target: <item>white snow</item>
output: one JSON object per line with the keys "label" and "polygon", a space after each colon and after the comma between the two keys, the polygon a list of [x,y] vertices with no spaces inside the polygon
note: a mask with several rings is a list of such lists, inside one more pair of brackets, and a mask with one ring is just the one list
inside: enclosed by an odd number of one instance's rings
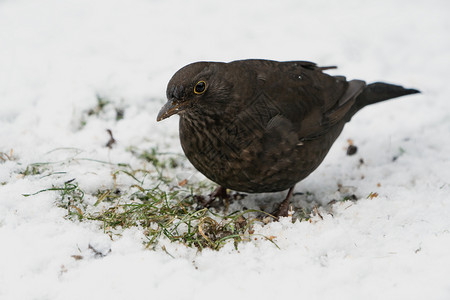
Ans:
{"label": "white snow", "polygon": [[[85,0],[1,0],[0,5],[0,152],[13,156],[13,160],[0,161],[0,299],[247,299],[301,298],[318,299],[450,299],[450,88],[448,73],[450,69],[450,4],[447,0],[411,1],[343,1],[283,1]],[[27,197],[22,196],[76,178],[84,190],[92,192],[112,185],[111,168],[94,160],[119,163],[139,164],[126,147],[148,149],[155,147],[168,152],[182,153],[178,138],[178,120],[174,117],[156,124],[156,114],[165,100],[165,87],[172,74],[184,65],[197,60],[229,61],[244,58],[262,58],[280,60],[310,60],[322,65],[338,65],[339,70],[329,72],[372,82],[381,80],[420,89],[423,94],[406,97],[366,108],[352,119],[320,168],[296,187],[296,191],[313,193],[323,219],[316,215],[310,221],[292,223],[289,219],[254,228],[257,233],[275,237],[279,249],[263,238],[240,244],[236,251],[231,243],[218,251],[206,250],[202,252],[163,240],[166,251],[144,249],[140,229],[126,230],[121,238],[111,240],[95,222],[75,222],[65,219],[66,211],[54,205],[57,193],[49,192]],[[98,93],[126,110],[124,120],[115,121],[115,111],[109,107],[97,117],[87,117],[85,112],[95,106]],[[52,172],[65,172],[54,176],[22,176],[18,174],[31,163],[52,162]],[[253,207],[261,200],[282,199],[283,193],[248,196],[242,206]],[[330,200],[343,198],[347,190],[359,200],[326,205]],[[105,129],[111,129],[118,144],[111,150],[105,147],[108,137]],[[357,155],[346,156],[347,139],[352,139],[358,147]],[[180,177],[204,178],[187,164]],[[88,245],[107,255],[97,258]],[[366,198],[372,192],[378,192],[378,197]],[[81,127],[82,118],[88,118],[85,126]],[[82,255],[84,259],[76,260],[73,255]]]}

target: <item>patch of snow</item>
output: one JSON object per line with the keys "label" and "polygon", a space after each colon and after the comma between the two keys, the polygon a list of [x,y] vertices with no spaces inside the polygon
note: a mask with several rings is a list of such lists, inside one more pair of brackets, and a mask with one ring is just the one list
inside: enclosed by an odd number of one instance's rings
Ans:
{"label": "patch of snow", "polygon": [[[449,1],[325,1],[226,1],[74,0],[60,1],[2,0],[0,4],[0,152],[13,155],[14,160],[0,161],[0,299],[130,299],[147,297],[162,299],[258,298],[304,297],[310,299],[448,299],[450,295],[450,155],[450,87],[447,81],[450,64]],[[308,221],[293,223],[288,219],[255,228],[255,233],[273,237],[279,248],[263,238],[240,244],[237,251],[230,243],[218,251],[206,250],[200,252],[166,240],[154,251],[144,249],[142,232],[137,229],[125,230],[121,238],[113,241],[93,222],[74,222],[64,219],[65,211],[55,205],[56,192],[39,193],[31,197],[23,196],[75,178],[83,189],[91,192],[111,186],[113,180],[107,163],[139,164],[127,148],[149,149],[156,147],[165,152],[182,153],[178,138],[178,120],[174,117],[157,124],[156,115],[165,100],[165,87],[172,74],[184,65],[197,60],[229,61],[243,58],[261,58],[281,60],[310,60],[322,65],[338,65],[339,69],[329,72],[372,82],[381,80],[419,89],[424,93],[371,106],[358,113],[346,127],[322,165],[296,188],[296,192],[310,192],[312,199],[297,195],[294,205],[320,204],[319,214]],[[115,121],[116,111],[110,107],[98,116],[89,116],[87,112],[97,105],[97,96],[108,98],[124,111],[124,119]],[[51,163],[58,177],[24,176],[19,174],[33,163]],[[252,208],[282,198],[284,193],[247,196],[239,205]],[[180,177],[205,178],[188,164]],[[355,156],[346,156],[347,139],[352,139],[359,149]],[[111,129],[118,144],[111,150],[105,147],[109,139],[106,129]],[[355,194],[359,200],[340,202],[348,194]],[[366,198],[375,191],[379,197]]]}

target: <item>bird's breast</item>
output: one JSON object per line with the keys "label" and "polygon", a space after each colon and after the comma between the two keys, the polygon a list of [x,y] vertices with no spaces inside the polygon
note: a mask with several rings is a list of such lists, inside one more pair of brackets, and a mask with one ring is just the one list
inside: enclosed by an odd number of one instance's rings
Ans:
{"label": "bird's breast", "polygon": [[[275,187],[260,179],[265,177],[270,178],[274,172],[279,172],[279,166],[271,164],[278,161],[287,162],[292,156],[294,149],[290,146],[279,151],[267,151],[265,143],[270,143],[265,136],[267,129],[267,125],[272,118],[280,113],[276,106],[269,105],[263,101],[259,101],[243,110],[228,122],[217,122],[214,117],[206,115],[185,115],[180,118],[180,138],[182,147],[187,157],[194,167],[214,182],[231,189],[247,192],[257,192],[287,189],[284,185],[280,187]],[[278,157],[281,155],[288,155],[288,157]]]}

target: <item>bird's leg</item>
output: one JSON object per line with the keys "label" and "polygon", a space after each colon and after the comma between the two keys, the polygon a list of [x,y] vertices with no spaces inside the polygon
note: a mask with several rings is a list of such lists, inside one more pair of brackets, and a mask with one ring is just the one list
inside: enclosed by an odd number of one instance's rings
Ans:
{"label": "bird's leg", "polygon": [[222,186],[218,186],[213,192],[213,193],[210,194],[210,198],[212,198],[214,200],[216,198],[222,199],[229,198],[229,195],[227,194],[227,190],[226,188]]}
{"label": "bird's leg", "polygon": [[292,198],[295,185],[290,188],[286,197],[280,204],[278,208],[275,212],[274,214],[277,218],[282,217],[287,217],[288,215],[289,207],[291,198]]}
{"label": "bird's leg", "polygon": [[214,201],[215,199],[225,200],[229,199],[229,195],[227,194],[227,190],[226,188],[222,186],[218,186],[211,194],[209,194],[207,199],[204,198],[206,197],[201,197],[201,205],[204,207],[210,207]]}

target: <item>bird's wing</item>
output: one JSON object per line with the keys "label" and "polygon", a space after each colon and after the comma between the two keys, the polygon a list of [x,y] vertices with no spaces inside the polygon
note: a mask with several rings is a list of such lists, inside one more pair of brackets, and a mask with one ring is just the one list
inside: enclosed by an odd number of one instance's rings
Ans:
{"label": "bird's wing", "polygon": [[318,67],[314,63],[302,61],[294,61],[280,63],[279,68],[279,72],[275,73],[272,77],[267,79],[265,85],[271,80],[271,84],[267,90],[270,98],[275,99],[276,104],[287,119],[291,121],[298,134],[301,139],[312,139],[321,136],[327,132],[335,125],[346,119],[349,112],[354,104],[356,97],[361,93],[365,86],[365,82],[360,80],[347,81],[344,76],[331,76],[322,72],[322,71],[333,67]]}
{"label": "bird's wing", "polygon": [[344,119],[347,114],[355,103],[356,98],[363,90],[365,86],[365,82],[360,80],[353,80],[348,82],[348,86],[344,93],[333,107],[325,112],[324,116],[324,120],[326,120],[331,126]]}

